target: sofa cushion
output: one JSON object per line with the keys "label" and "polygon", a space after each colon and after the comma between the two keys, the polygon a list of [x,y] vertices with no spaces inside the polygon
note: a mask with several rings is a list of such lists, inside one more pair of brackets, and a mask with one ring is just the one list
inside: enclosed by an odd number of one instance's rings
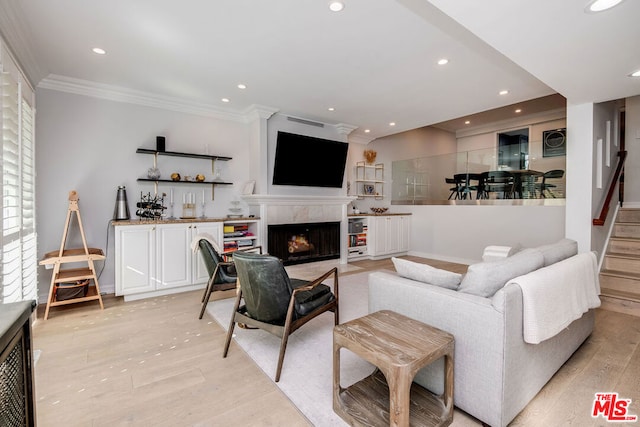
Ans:
{"label": "sofa cushion", "polygon": [[506,284],[509,280],[536,270],[544,266],[544,258],[542,252],[536,249],[525,249],[512,256],[497,261],[483,262],[471,265],[461,282],[458,291],[472,294],[487,298],[493,295]]}
{"label": "sofa cushion", "polygon": [[399,275],[406,278],[453,290],[457,289],[463,275],[457,273],[435,268],[426,264],[418,263],[403,259],[392,257],[392,261]]}
{"label": "sofa cushion", "polygon": [[543,254],[545,267],[568,258],[577,254],[578,252],[577,242],[573,240],[565,238],[551,244],[540,246],[535,249],[539,250]]}

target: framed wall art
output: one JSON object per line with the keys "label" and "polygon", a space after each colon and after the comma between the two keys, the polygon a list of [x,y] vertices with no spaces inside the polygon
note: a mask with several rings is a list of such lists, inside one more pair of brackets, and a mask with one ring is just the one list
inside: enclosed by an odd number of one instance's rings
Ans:
{"label": "framed wall art", "polygon": [[543,146],[543,157],[549,157],[566,156],[566,128],[560,128],[562,129],[548,130],[542,132]]}

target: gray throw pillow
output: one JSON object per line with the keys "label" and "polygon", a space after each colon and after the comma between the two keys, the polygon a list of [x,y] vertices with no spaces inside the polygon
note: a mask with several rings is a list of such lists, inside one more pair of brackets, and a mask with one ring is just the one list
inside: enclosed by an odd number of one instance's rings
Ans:
{"label": "gray throw pillow", "polygon": [[535,248],[543,254],[545,267],[568,258],[577,254],[578,252],[577,242],[573,240],[564,238],[555,243],[541,246]]}
{"label": "gray throw pillow", "polygon": [[541,252],[535,249],[524,249],[514,255],[504,259],[497,261],[484,262],[471,265],[461,282],[458,291],[476,295],[487,298],[492,296],[500,289],[511,279],[528,273],[544,266],[544,258]]}
{"label": "gray throw pillow", "polygon": [[437,286],[455,290],[460,283],[462,275],[457,273],[451,272],[446,270],[438,269],[428,265],[414,262],[398,258],[392,257],[392,261],[398,274],[403,277]]}

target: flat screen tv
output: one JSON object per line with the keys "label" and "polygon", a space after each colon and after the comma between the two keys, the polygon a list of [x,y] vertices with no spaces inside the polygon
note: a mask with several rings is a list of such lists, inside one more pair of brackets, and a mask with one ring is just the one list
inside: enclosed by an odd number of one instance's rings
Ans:
{"label": "flat screen tv", "polygon": [[342,188],[348,149],[348,143],[294,134],[280,131],[278,132],[273,175],[273,185],[282,185]]}

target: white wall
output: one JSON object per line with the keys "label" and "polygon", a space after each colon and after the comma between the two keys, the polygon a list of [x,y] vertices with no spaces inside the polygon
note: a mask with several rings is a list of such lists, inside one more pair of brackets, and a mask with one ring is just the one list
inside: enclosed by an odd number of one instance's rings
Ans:
{"label": "white wall", "polygon": [[[593,168],[593,182],[592,219],[599,216],[617,165],[619,146],[615,144],[619,136],[614,134],[614,130],[619,119],[619,110],[616,101],[594,104],[593,135],[593,147],[594,151]],[[601,257],[606,250],[607,239],[609,230],[615,219],[615,212],[618,196],[617,190],[612,201],[606,223],[602,226],[596,226],[592,227],[591,249],[597,252]],[[597,182],[598,166],[600,161],[602,186]],[[601,140],[602,153],[598,155],[599,140]],[[609,161],[607,164],[606,153],[609,149]],[[607,120],[611,124],[607,127]],[[607,136],[607,128],[610,134]]]}
{"label": "white wall", "polygon": [[480,128],[462,131],[457,134],[458,152],[482,150],[495,150],[497,143],[497,133],[526,128],[529,129],[529,169],[545,172],[550,170],[557,169],[565,170],[566,166],[565,157],[561,156],[555,157],[543,157],[543,131],[559,129],[566,127],[565,111],[555,111],[544,114],[537,115],[529,118],[525,117],[517,120],[510,120],[502,125],[497,124],[485,126]]}
{"label": "white wall", "polygon": [[[597,104],[590,103],[574,105],[569,103],[567,109],[567,168],[570,172],[567,176],[567,204],[566,223],[567,237],[577,240],[580,252],[594,250],[601,256],[604,252],[609,228],[614,218],[615,202],[611,205],[611,211],[604,226],[592,226],[593,219],[598,216],[616,165],[618,148],[614,143],[616,139],[615,131],[618,118],[618,105],[615,101]],[[606,142],[609,141],[611,157],[609,165],[606,164]],[[606,129],[606,121],[611,121],[609,140],[607,140]],[[597,140],[601,140],[601,155],[598,154],[600,145]],[[598,177],[598,167],[601,167],[601,178]]]}
{"label": "white wall", "polygon": [[483,250],[486,246],[493,245],[532,247],[554,242],[564,237],[564,224],[565,206],[480,206],[424,205],[422,206],[397,206],[398,210],[412,213],[410,251],[412,255],[463,263],[473,263],[481,260]]}
{"label": "white wall", "polygon": [[[278,131],[288,132],[313,137],[336,141],[347,142],[347,135],[339,133],[335,126],[325,125],[322,127],[304,124],[288,120],[286,115],[278,114],[274,114],[268,121],[268,149],[267,153],[268,161],[267,166],[268,194],[275,195],[295,195],[318,196],[339,196],[346,195],[347,180],[344,178],[342,188],[306,187],[298,186],[276,185],[272,184]],[[313,162],[315,159],[300,159],[300,164],[296,165],[304,174],[304,168],[305,162]]]}
{"label": "white wall", "polygon": [[625,138],[626,142],[625,147],[628,153],[625,165],[625,206],[640,207],[640,96],[631,97],[626,99],[625,111],[626,115]]}
{"label": "white wall", "polygon": [[[356,162],[364,160],[363,152],[368,149],[377,151],[376,163],[384,163],[384,198],[380,200],[371,199],[357,200],[353,202],[361,212],[368,212],[371,206],[384,206],[389,207],[391,203],[392,175],[392,161],[417,158],[442,155],[456,152],[456,140],[454,134],[434,128],[425,127],[414,130],[400,133],[377,139],[366,145],[356,144],[351,144],[349,162],[347,168],[347,178],[352,184],[355,179],[355,168]],[[351,193],[355,195],[355,185],[352,185]],[[393,206],[392,211],[399,211],[400,207]]]}
{"label": "white wall", "polygon": [[[412,214],[411,243],[411,254],[433,258],[465,263],[478,262],[481,258],[483,249],[489,245],[508,245],[533,246],[554,242],[564,237],[565,229],[564,224],[565,206],[473,206],[427,205],[418,206],[406,205],[392,205],[390,211],[395,212],[406,212]],[[375,149],[378,153],[378,161],[385,163],[385,188],[391,188],[391,166],[393,161],[455,153],[460,149],[454,134],[432,128],[422,128],[373,141],[362,149]],[[355,201],[359,209],[368,209],[372,205],[390,206],[390,198],[386,192],[384,201]],[[495,130],[485,130],[482,134],[491,136],[491,146],[495,147]],[[554,119],[542,120],[543,126],[555,126],[561,124]]]}
{"label": "white wall", "polygon": [[[37,168],[37,205],[38,249],[39,255],[59,248],[68,205],[68,191],[77,189],[80,199],[79,205],[85,232],[89,246],[107,249],[108,255],[100,280],[101,290],[114,292],[114,278],[113,227],[108,227],[114,211],[117,186],[126,185],[130,213],[135,220],[135,205],[142,192],[155,191],[152,183],[137,182],[153,164],[153,156],[135,153],[137,148],[155,148],[155,136],[166,135],[166,149],[172,151],[217,154],[234,158],[221,164],[222,178],[235,184],[233,186],[215,186],[215,200],[211,201],[211,186],[193,184],[171,185],[160,185],[159,192],[174,188],[175,214],[179,217],[183,192],[194,192],[200,203],[203,188],[207,196],[206,215],[212,217],[221,217],[227,215],[231,200],[237,198],[249,176],[249,157],[245,154],[248,150],[250,128],[245,124],[83,96],[43,89],[38,89],[37,94],[38,104],[36,128],[37,140],[36,156]],[[208,179],[212,178],[211,161],[160,156],[158,165],[164,178],[176,171],[184,175],[204,174]],[[40,295],[47,295],[49,287],[50,270],[39,270]],[[74,227],[69,234],[69,243],[74,246],[81,245],[79,231]]]}

